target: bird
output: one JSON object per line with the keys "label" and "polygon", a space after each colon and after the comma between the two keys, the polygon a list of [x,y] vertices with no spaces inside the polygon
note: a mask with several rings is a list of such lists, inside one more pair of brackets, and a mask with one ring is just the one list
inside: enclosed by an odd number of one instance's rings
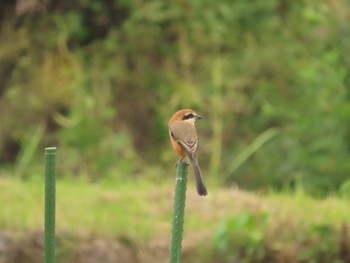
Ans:
{"label": "bird", "polygon": [[180,161],[182,161],[186,156],[192,168],[196,183],[197,193],[201,196],[205,196],[208,194],[202,175],[200,167],[198,161],[197,157],[198,143],[197,132],[195,126],[195,121],[203,118],[191,109],[183,109],[174,113],[170,119],[168,123],[170,140],[172,145],[174,149],[181,157]]}

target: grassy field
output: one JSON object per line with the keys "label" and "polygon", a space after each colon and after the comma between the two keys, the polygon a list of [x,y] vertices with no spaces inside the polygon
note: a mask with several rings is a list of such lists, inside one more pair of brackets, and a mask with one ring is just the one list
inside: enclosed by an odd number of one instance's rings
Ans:
{"label": "grassy field", "polygon": [[[274,246],[279,246],[287,240],[298,241],[306,239],[313,235],[309,230],[314,229],[334,228],[338,232],[343,224],[348,225],[350,217],[349,200],[335,197],[330,197],[320,200],[309,197],[300,189],[292,193],[250,193],[236,188],[224,189],[220,188],[208,182],[209,196],[204,198],[197,196],[194,186],[190,180],[187,193],[185,220],[185,243],[204,238],[220,248],[220,243],[217,239],[220,234],[222,239],[231,239],[224,233],[232,230],[237,236],[236,225],[248,233],[248,239],[253,240],[254,246],[266,238],[274,240]],[[82,235],[91,235],[107,238],[122,236],[127,236],[138,242],[143,243],[158,239],[168,240],[170,233],[174,182],[170,179],[161,181],[142,179],[130,180],[104,180],[94,184],[81,179],[60,179],[57,183],[57,230]],[[44,186],[43,178],[37,177],[24,181],[16,178],[0,177],[0,229],[4,229],[8,232],[19,233],[43,229],[43,201]],[[266,225],[261,225],[259,221],[267,221]],[[322,234],[318,233],[317,238],[322,238]],[[252,225],[252,218],[256,218]]]}

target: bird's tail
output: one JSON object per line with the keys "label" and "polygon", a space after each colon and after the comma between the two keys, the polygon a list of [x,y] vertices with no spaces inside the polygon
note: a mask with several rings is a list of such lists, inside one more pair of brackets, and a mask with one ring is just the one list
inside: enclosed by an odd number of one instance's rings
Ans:
{"label": "bird's tail", "polygon": [[200,196],[204,196],[208,194],[205,184],[203,180],[200,168],[198,162],[197,158],[196,157],[193,161],[190,157],[189,159],[195,178],[197,191]]}

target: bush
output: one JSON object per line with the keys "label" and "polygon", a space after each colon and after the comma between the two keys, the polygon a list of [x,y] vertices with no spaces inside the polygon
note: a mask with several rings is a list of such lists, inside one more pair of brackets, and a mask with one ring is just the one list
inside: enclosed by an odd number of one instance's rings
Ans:
{"label": "bush", "polygon": [[[44,126],[45,131],[38,147],[53,144],[63,146],[72,157],[72,164],[67,163],[66,172],[71,173],[74,165],[89,173],[103,174],[126,164],[137,169],[125,169],[125,173],[135,173],[143,161],[169,166],[175,157],[169,153],[166,120],[176,109],[192,106],[206,118],[198,125],[202,168],[214,177],[221,173],[220,180],[234,182],[248,188],[260,188],[293,186],[296,180],[304,179],[306,188],[315,193],[320,194],[339,188],[350,170],[347,160],[349,140],[349,95],[346,87],[349,83],[348,43],[349,33],[345,11],[350,9],[348,2],[343,0],[336,5],[332,3],[291,2],[271,0],[247,4],[244,0],[235,1],[223,0],[217,1],[165,2],[158,0],[144,2],[132,1],[109,1],[99,2],[90,0],[71,3],[52,1],[34,15],[27,13],[21,17],[1,16],[0,71],[0,109],[7,114],[2,116],[0,134],[0,159],[2,163],[13,164],[27,146],[28,131]],[[269,129],[278,130],[278,134],[257,147],[237,168],[231,169],[235,157]],[[121,162],[114,162],[109,153],[114,152],[121,157]],[[6,5],[10,14],[14,6]]]}

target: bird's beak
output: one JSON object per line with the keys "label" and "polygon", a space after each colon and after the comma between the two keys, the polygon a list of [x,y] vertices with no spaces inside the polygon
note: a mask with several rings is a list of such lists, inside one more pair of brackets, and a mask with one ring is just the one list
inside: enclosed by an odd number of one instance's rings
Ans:
{"label": "bird's beak", "polygon": [[196,115],[195,119],[197,120],[202,119],[202,116],[200,115]]}

